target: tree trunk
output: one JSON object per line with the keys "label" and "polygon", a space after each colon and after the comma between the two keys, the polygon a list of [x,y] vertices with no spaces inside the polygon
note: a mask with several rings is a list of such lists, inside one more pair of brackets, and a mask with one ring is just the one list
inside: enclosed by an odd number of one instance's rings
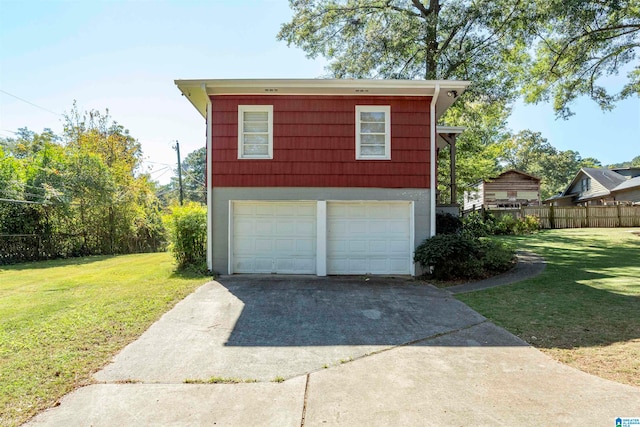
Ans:
{"label": "tree trunk", "polygon": [[429,0],[429,13],[425,18],[426,30],[425,43],[426,51],[425,67],[426,65],[425,78],[427,80],[438,80],[437,64],[438,50],[437,29],[440,7],[440,0]]}

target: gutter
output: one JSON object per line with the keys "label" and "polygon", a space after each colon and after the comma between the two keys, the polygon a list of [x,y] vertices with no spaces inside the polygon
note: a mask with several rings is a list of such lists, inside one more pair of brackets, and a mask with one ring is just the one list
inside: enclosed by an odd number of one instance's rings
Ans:
{"label": "gutter", "polygon": [[440,83],[436,82],[435,88],[431,103],[430,114],[430,218],[429,237],[435,236],[436,232],[436,105],[440,91]]}

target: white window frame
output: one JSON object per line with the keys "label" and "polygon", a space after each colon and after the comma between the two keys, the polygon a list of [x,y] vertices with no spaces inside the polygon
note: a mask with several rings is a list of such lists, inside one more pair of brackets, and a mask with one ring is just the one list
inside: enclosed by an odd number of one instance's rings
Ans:
{"label": "white window frame", "polygon": [[[386,105],[373,105],[369,106],[363,105],[358,105],[355,112],[356,116],[355,136],[356,140],[356,160],[391,160],[391,115],[390,106]],[[383,112],[385,115],[385,151],[384,155],[362,155],[361,150],[361,122],[360,117],[362,112]]]}
{"label": "white window frame", "polygon": [[[238,105],[238,159],[273,159],[273,105]],[[268,151],[267,155],[248,155],[244,153],[243,137],[245,132],[243,128],[244,120],[244,112],[267,112],[268,120]]]}

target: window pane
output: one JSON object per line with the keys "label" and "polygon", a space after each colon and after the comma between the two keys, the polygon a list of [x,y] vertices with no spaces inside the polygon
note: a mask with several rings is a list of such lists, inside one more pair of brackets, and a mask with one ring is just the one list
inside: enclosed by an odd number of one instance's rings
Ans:
{"label": "window pane", "polygon": [[385,124],[383,123],[370,123],[365,122],[361,123],[361,132],[364,133],[380,133],[384,134],[385,132]]}
{"label": "window pane", "polygon": [[267,132],[268,130],[268,123],[266,122],[258,122],[246,121],[244,122],[244,126],[243,128],[245,132]]}
{"label": "window pane", "polygon": [[244,135],[244,139],[243,141],[245,145],[250,144],[259,144],[268,145],[268,134],[246,134]]}
{"label": "window pane", "polygon": [[384,156],[385,154],[385,150],[384,146],[361,146],[361,155],[364,156]]}
{"label": "window pane", "polygon": [[361,121],[372,122],[384,122],[385,120],[385,113],[383,112],[361,112],[360,115],[360,119]]}
{"label": "window pane", "polygon": [[361,146],[368,145],[378,145],[384,147],[385,143],[385,135],[373,134],[361,134]]}
{"label": "window pane", "polygon": [[268,120],[268,112],[266,111],[245,111],[244,114],[244,120],[245,122],[250,121],[258,121],[267,122]]}
{"label": "window pane", "polygon": [[264,145],[260,144],[262,145],[245,144],[244,149],[244,154],[247,155],[268,155],[268,146]]}

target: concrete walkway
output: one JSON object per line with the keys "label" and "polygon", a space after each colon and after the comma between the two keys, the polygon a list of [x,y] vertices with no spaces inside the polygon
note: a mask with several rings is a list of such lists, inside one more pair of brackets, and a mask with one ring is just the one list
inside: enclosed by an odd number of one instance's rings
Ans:
{"label": "concrete walkway", "polygon": [[[374,278],[254,277],[232,276],[208,283],[183,300],[118,355],[110,365],[95,375],[97,383],[80,389],[66,396],[59,406],[38,415],[28,426],[149,426],[166,425],[187,426],[273,426],[504,425],[613,425],[616,417],[639,416],[640,388],[623,385],[592,376],[556,362],[451,297],[450,293],[406,279]],[[226,383],[207,384],[213,378]]]}
{"label": "concrete walkway", "polygon": [[546,264],[543,258],[533,253],[525,251],[517,251],[517,263],[514,268],[502,274],[484,280],[453,286],[446,288],[447,291],[453,294],[472,292],[499,286],[511,284],[537,276],[544,271]]}

